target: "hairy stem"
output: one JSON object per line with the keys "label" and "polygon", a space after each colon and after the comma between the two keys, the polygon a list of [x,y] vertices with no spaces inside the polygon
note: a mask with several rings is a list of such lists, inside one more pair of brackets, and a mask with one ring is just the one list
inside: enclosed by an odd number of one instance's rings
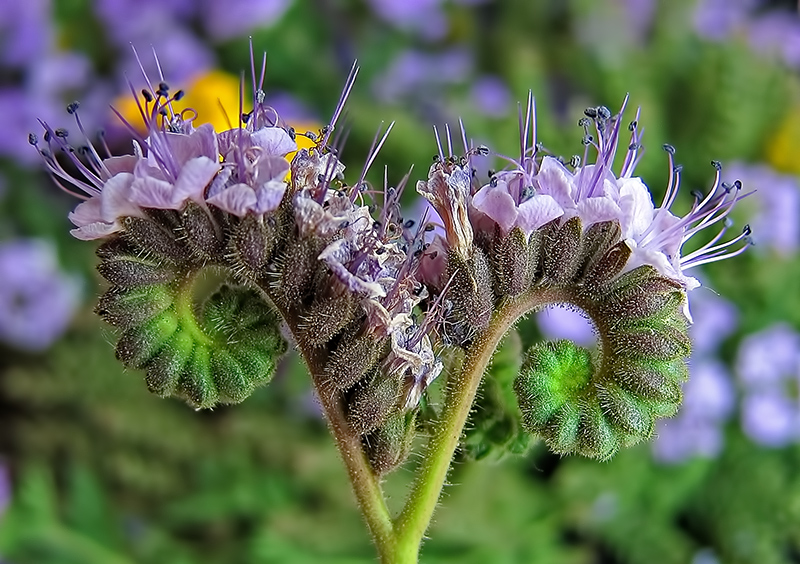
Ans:
{"label": "hairy stem", "polygon": [[448,378],[442,411],[425,451],[410,494],[402,511],[395,521],[397,540],[394,563],[416,563],[420,545],[431,519],[447,477],[448,471],[483,376],[500,341],[519,318],[534,309],[557,300],[557,291],[537,289],[504,303],[495,314],[488,328],[476,338],[466,351],[466,355],[460,372],[453,374]]}
{"label": "hairy stem", "polygon": [[391,558],[395,543],[394,526],[378,479],[371,467],[362,446],[361,439],[350,428],[340,401],[340,394],[326,394],[315,376],[314,382],[324,412],[347,470],[359,507],[366,521],[382,562],[386,564],[394,562]]}

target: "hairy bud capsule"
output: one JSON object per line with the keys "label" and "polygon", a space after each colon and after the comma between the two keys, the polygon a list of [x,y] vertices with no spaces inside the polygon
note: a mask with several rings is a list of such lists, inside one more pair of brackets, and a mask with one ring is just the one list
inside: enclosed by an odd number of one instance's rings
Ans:
{"label": "hairy bud capsule", "polygon": [[404,413],[400,412],[392,414],[385,423],[364,437],[362,441],[373,470],[380,476],[386,475],[396,469],[408,458],[416,432],[416,410]]}
{"label": "hairy bud capsule", "polygon": [[447,295],[452,307],[446,319],[447,337],[455,344],[467,344],[474,335],[488,326],[493,310],[492,276],[485,254],[479,248],[473,247],[473,257],[465,261],[458,253],[451,251],[448,255],[447,276],[452,279],[450,289]]}
{"label": "hairy bud capsule", "polygon": [[528,250],[528,243],[523,233],[519,227],[514,227],[507,236],[496,239],[493,255],[494,271],[497,282],[497,294],[512,297],[522,294],[529,289],[534,275],[534,269],[531,263],[531,256]]}
{"label": "hairy bud capsule", "polygon": [[348,420],[354,433],[358,435],[363,435],[370,432],[384,424],[393,412],[397,411],[402,389],[402,382],[399,378],[388,376],[376,371],[355,388],[348,404]]}

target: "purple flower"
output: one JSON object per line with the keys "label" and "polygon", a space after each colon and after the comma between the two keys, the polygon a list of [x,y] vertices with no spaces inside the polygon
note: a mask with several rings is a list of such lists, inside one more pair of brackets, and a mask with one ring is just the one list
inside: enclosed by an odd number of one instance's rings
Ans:
{"label": "purple flower", "polygon": [[596,331],[594,327],[585,315],[573,309],[564,307],[549,307],[536,314],[537,323],[544,336],[550,340],[568,339],[581,346],[591,346],[597,343]]}
{"label": "purple flower", "polygon": [[800,439],[800,397],[796,394],[800,386],[800,334],[785,324],[777,324],[750,336],[742,341],[737,357],[736,369],[744,390],[744,396],[741,406],[741,416],[743,429],[746,435],[759,444],[770,447],[781,447]]}
{"label": "purple flower", "polygon": [[693,323],[689,330],[692,341],[693,357],[699,357],[709,354],[713,354],[721,342],[733,333],[737,327],[739,314],[735,305],[709,290],[705,291],[695,292],[692,299]]}
{"label": "purple flower", "polygon": [[[38,118],[52,123],[54,128],[60,128],[65,122],[64,108],[68,101],[65,97],[85,90],[92,83],[95,96],[89,102],[93,106],[100,102],[98,95],[104,94],[102,87],[94,90],[90,62],[81,54],[69,52],[59,52],[49,54],[37,59],[29,65],[25,80],[22,85],[0,89],[0,128],[4,133],[0,140],[0,154],[8,155],[27,163],[35,162],[36,154],[26,147],[24,141],[30,132],[39,128]],[[103,99],[102,107],[106,107],[107,99]],[[96,123],[87,124],[88,127],[96,127]]]}
{"label": "purple flower", "polygon": [[219,2],[215,0],[207,0],[201,12],[203,19],[204,27],[215,40],[227,40],[247,33],[257,28],[264,28],[269,27],[277,23],[289,7],[291,0],[228,0],[224,2]]}
{"label": "purple flower", "polygon": [[[626,157],[617,176],[611,169],[620,139],[620,126],[627,98],[619,115],[613,116],[606,107],[588,108],[581,124],[585,129],[583,158],[574,157],[568,165],[553,157],[539,155],[536,139],[533,97],[529,92],[526,114],[520,114],[520,154],[518,158],[500,156],[511,164],[477,191],[469,203],[478,212],[478,217],[489,217],[504,233],[517,226],[527,234],[555,218],[562,222],[573,217],[579,217],[584,228],[597,222],[618,221],[622,231],[622,238],[632,252],[624,270],[631,270],[641,265],[652,265],[663,275],[680,282],[688,291],[696,288],[700,282],[684,273],[690,268],[737,255],[749,245],[749,226],[741,235],[723,243],[719,243],[726,233],[727,225],[708,243],[692,253],[681,257],[682,246],[697,233],[719,222],[724,221],[742,195],[740,181],[731,185],[721,182],[720,163],[714,163],[717,171],[713,186],[707,195],[699,194],[690,212],[681,218],[669,211],[679,189],[681,167],[675,167],[672,158],[674,149],[667,145],[670,176],[665,196],[660,208],[654,205],[650,192],[640,178],[633,176],[641,148],[637,117],[628,127],[631,134]],[[598,153],[595,162],[585,164],[592,149]],[[744,244],[735,250],[729,250],[743,240]],[[437,139],[442,159],[441,141]],[[433,202],[440,215],[442,210]],[[448,136],[448,151],[452,145]],[[480,229],[492,228],[481,224]],[[465,145],[467,136],[462,132]]]}
{"label": "purple flower", "polygon": [[486,115],[492,117],[501,117],[507,114],[511,106],[511,95],[505,83],[497,77],[488,75],[477,78],[474,82],[471,91],[471,96],[473,103],[477,110]]}
{"label": "purple flower", "polygon": [[695,29],[701,36],[713,40],[722,40],[744,27],[749,20],[749,11],[758,4],[758,0],[699,0],[695,9],[693,20]]}
{"label": "purple flower", "polygon": [[[270,212],[278,206],[286,190],[284,179],[289,167],[283,157],[297,147],[273,109],[260,102],[248,117],[246,126],[217,134],[209,123],[193,128],[191,110],[172,114],[171,103],[183,97],[182,90],[171,94],[168,85],[162,82],[156,90],[146,89],[142,99],[136,101],[148,132],[146,139],[130,126],[134,139],[134,154],[102,159],[90,143],[86,152],[88,165],[78,158],[68,142],[69,132],[63,129],[54,129],[45,122],[44,147],[34,135],[30,140],[38,148],[52,174],[82,191],[85,199],[68,217],[77,227],[71,234],[80,239],[103,238],[122,229],[120,218],[128,216],[144,216],[143,208],[180,210],[187,201],[194,201],[202,207],[211,204],[240,217],[252,212],[259,214]],[[69,174],[53,156],[62,149],[82,175]],[[78,103],[69,105],[68,112],[74,115],[79,132],[85,136],[85,130],[78,114]],[[145,84],[150,82],[145,72]],[[263,93],[257,96],[263,101]]]}
{"label": "purple flower", "polygon": [[197,7],[195,0],[98,0],[95,4],[95,10],[102,23],[109,27],[108,37],[122,47],[143,33],[149,28],[167,31],[167,28],[175,28],[188,21],[196,11]]}
{"label": "purple flower", "polygon": [[53,248],[45,241],[29,239],[18,239],[0,243],[0,279],[3,283],[0,287],[0,341],[17,348],[29,351],[41,351],[50,346],[66,329],[79,303],[79,286],[76,280],[66,275],[59,269]]}
{"label": "purple flower", "polygon": [[780,174],[766,165],[749,165],[742,163],[735,163],[725,169],[731,177],[740,179],[743,185],[755,192],[748,203],[756,208],[750,223],[756,236],[756,250],[772,249],[782,255],[787,256],[796,251],[800,245],[800,184],[795,176]]}
{"label": "purple flower", "polygon": [[54,36],[51,23],[51,8],[49,0],[28,0],[24,1],[6,0],[0,4],[0,60],[4,65],[24,67],[45,56],[51,49]]}
{"label": "purple flower", "polygon": [[5,464],[0,461],[0,517],[1,519],[11,502],[12,489],[11,480],[8,468]]}
{"label": "purple flower", "polygon": [[393,103],[408,97],[425,95],[442,86],[464,82],[472,71],[473,63],[470,55],[466,50],[456,48],[438,53],[427,53],[416,50],[404,51],[395,58],[384,73],[377,77],[373,83],[373,90],[380,100],[389,103]]}
{"label": "purple flower", "polygon": [[652,445],[654,457],[663,463],[679,463],[697,456],[708,458],[716,456],[722,449],[724,442],[724,433],[722,427],[734,409],[736,396],[730,375],[725,367],[721,363],[712,360],[699,362],[691,367],[691,377],[683,389],[684,397],[682,409],[675,418],[662,420],[657,431],[657,438]]}
{"label": "purple flower", "polygon": [[426,39],[431,40],[439,39],[447,32],[447,20],[441,9],[442,0],[369,0],[370,5],[377,16],[391,25],[400,29],[417,32]]}

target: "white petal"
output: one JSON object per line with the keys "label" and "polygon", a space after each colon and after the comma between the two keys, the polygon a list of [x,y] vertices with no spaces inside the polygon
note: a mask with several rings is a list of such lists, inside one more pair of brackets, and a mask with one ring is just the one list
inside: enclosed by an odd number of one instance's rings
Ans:
{"label": "white petal", "polygon": [[145,208],[166,209],[176,209],[174,205],[172,195],[173,185],[167,181],[149,178],[137,178],[133,183],[131,189],[131,201]]}
{"label": "white petal", "polygon": [[243,217],[256,206],[257,202],[256,196],[252,188],[248,185],[239,183],[229,187],[206,201],[227,212],[238,216]]}
{"label": "white petal", "polygon": [[69,232],[76,238],[82,240],[93,240],[102,238],[107,236],[122,229],[121,225],[116,221],[112,223],[99,222],[88,224],[72,230]]}
{"label": "white petal", "polygon": [[264,127],[252,133],[251,140],[254,145],[262,148],[267,155],[276,155],[282,157],[289,153],[297,150],[297,146],[286,131],[279,127]]}
{"label": "white petal", "polygon": [[621,224],[623,238],[636,238],[643,234],[652,223],[654,215],[654,207],[651,194],[639,177],[624,179],[620,187],[620,196],[619,205],[622,211]]}
{"label": "white petal", "polygon": [[535,230],[556,218],[560,217],[565,213],[562,208],[552,196],[543,194],[541,195],[537,194],[521,204],[518,209],[519,213],[517,224],[528,237]]}
{"label": "white petal", "polygon": [[619,206],[612,200],[606,197],[591,197],[583,200],[577,204],[578,213],[584,228],[589,226],[594,223],[606,221],[620,220],[622,212]]}
{"label": "white petal", "polygon": [[77,227],[82,227],[89,224],[103,221],[101,209],[101,195],[97,195],[87,200],[82,202],[71,212],[68,215],[69,220]]}
{"label": "white petal", "polygon": [[282,181],[277,181],[273,180],[266,183],[255,191],[257,202],[254,211],[261,214],[273,211],[278,207],[287,189],[287,184]]}
{"label": "white petal", "polygon": [[173,188],[172,195],[172,200],[175,205],[175,209],[179,209],[186,200],[189,199],[198,202],[202,202],[204,198],[205,189],[220,169],[220,164],[211,160],[207,157],[204,156],[188,160],[181,170]]}
{"label": "white petal", "polygon": [[552,196],[559,205],[565,210],[573,209],[576,205],[574,200],[576,188],[573,175],[566,167],[556,159],[552,157],[546,156],[543,160],[540,168],[535,178],[537,185],[537,193]]}
{"label": "white petal", "polygon": [[517,219],[518,213],[516,204],[514,200],[508,192],[506,183],[502,181],[498,181],[495,186],[488,184],[484,186],[473,196],[472,203],[473,207],[486,215],[495,221],[501,228],[503,232],[507,233],[514,225]]}
{"label": "white petal", "polygon": [[113,177],[104,185],[100,196],[101,200],[101,211],[103,220],[107,222],[112,222],[121,217],[128,216],[142,216],[141,210],[132,200],[132,184],[134,180],[133,174],[127,173],[119,173]]}

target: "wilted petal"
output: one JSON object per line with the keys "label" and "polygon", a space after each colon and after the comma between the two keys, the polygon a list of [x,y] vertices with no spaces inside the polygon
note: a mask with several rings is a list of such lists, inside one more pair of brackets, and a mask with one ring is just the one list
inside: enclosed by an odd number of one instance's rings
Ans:
{"label": "wilted petal", "polygon": [[257,199],[255,193],[251,187],[245,184],[239,183],[229,187],[218,194],[207,200],[207,203],[212,204],[221,209],[237,216],[243,217],[257,205]]}

